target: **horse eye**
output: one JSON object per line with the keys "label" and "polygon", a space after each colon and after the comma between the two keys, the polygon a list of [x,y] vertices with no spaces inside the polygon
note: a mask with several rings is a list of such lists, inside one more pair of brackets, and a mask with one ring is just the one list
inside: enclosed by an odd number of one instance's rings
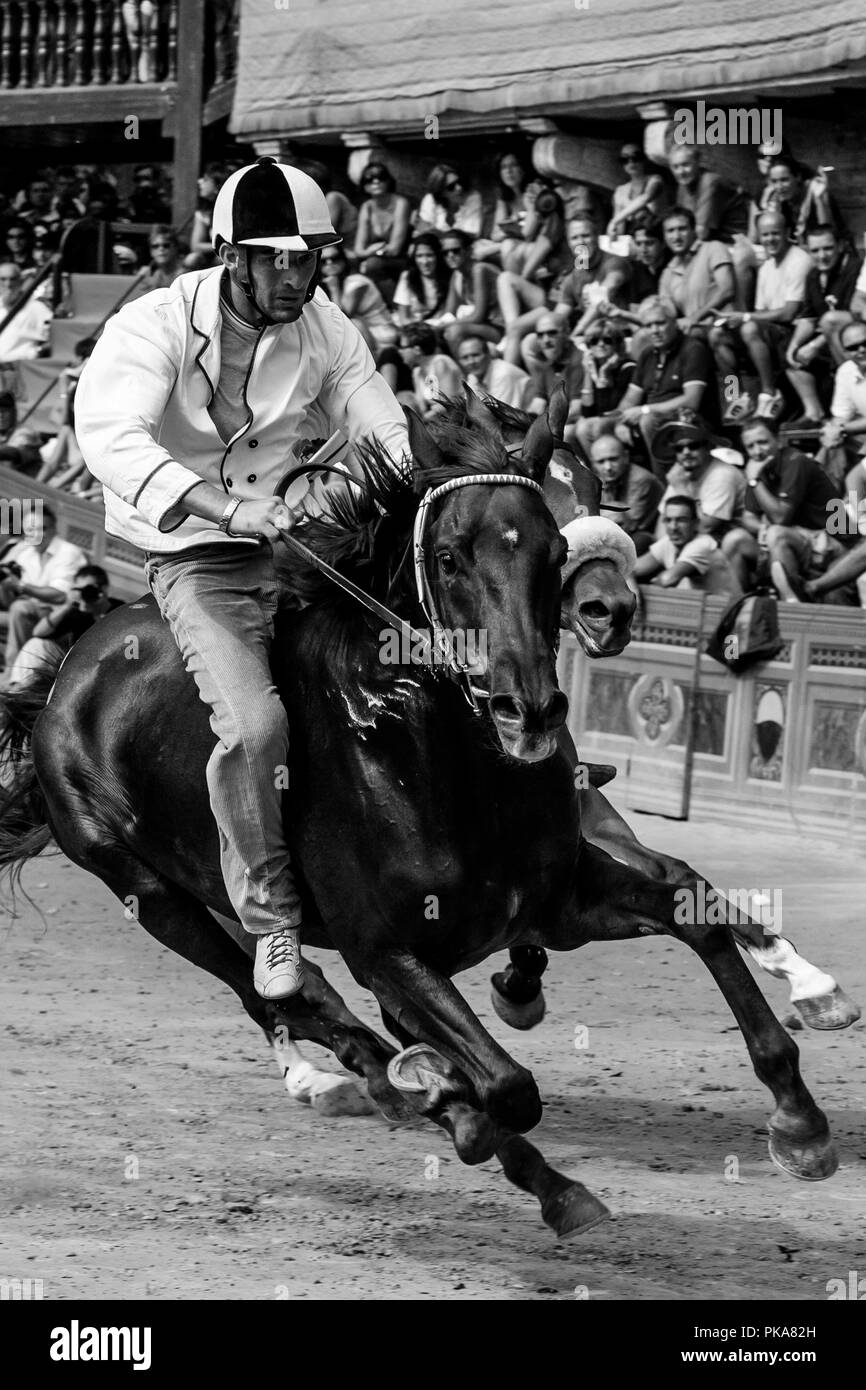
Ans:
{"label": "horse eye", "polygon": [[440,568],[444,576],[449,577],[453,576],[457,570],[457,564],[451,552],[443,551],[438,553],[437,557]]}

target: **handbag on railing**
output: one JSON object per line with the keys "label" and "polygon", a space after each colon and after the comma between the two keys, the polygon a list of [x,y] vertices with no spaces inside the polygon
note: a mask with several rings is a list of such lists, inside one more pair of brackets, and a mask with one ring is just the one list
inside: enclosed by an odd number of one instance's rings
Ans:
{"label": "handbag on railing", "polygon": [[744,595],[733,602],[724,612],[707,644],[706,653],[735,674],[742,674],[756,664],[771,660],[778,655],[784,644],[779,628],[777,599],[767,592],[759,590]]}

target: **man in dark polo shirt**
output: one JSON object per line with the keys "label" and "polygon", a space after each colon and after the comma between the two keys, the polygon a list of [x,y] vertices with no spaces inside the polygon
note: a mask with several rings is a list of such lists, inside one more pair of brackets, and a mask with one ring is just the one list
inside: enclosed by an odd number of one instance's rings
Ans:
{"label": "man in dark polo shirt", "polygon": [[787,375],[803,405],[803,415],[798,424],[817,423],[825,417],[821,396],[826,392],[832,372],[847,359],[839,339],[840,330],[853,321],[850,306],[863,261],[853,250],[841,242],[832,226],[825,224],[814,228],[807,233],[806,247],[814,263],[806,278],[802,313],[795,321],[794,330],[786,354]]}
{"label": "man in dark polo shirt", "polygon": [[642,434],[652,456],[652,438],[665,421],[677,417],[685,409],[697,413],[713,425],[718,425],[719,409],[712,356],[706,344],[696,337],[684,335],[678,327],[676,310],[672,303],[654,295],[641,304],[639,318],[651,342],[638,356],[630,383],[616,415],[621,424]]}
{"label": "man in dark polo shirt", "polygon": [[568,425],[573,426],[581,413],[582,391],[584,380],[583,354],[567,336],[564,324],[550,311],[546,311],[539,321],[535,333],[528,336],[523,345],[523,358],[532,381],[532,391],[528,408],[534,414],[541,414],[546,408],[552,392],[560,381],[564,384],[569,403]]}
{"label": "man in dark polo shirt", "polygon": [[783,600],[796,603],[802,596],[804,583],[822,572],[844,550],[839,540],[827,532],[828,506],[838,495],[837,488],[813,458],[780,443],[777,423],[764,419],[747,422],[742,429],[742,443],[747,455],[746,474],[747,489],[742,528],[733,529],[722,539],[722,546],[744,590],[752,587],[760,558],[765,552],[774,586]]}

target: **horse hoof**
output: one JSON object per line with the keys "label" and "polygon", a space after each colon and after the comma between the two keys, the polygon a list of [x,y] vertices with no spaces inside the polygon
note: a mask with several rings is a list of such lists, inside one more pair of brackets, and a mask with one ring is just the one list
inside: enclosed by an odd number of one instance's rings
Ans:
{"label": "horse hoof", "polygon": [[408,1093],[427,1093],[434,1087],[444,1085],[449,1066],[445,1058],[428,1044],[415,1044],[405,1049],[390,1060],[387,1069],[387,1076],[390,1083],[397,1091]]}
{"label": "horse hoof", "polygon": [[544,1221],[560,1239],[584,1233],[611,1216],[609,1209],[580,1183],[576,1181],[543,1204],[541,1213]]}
{"label": "horse hoof", "polygon": [[837,986],[829,994],[805,999],[791,1001],[808,1027],[818,1030],[836,1030],[846,1028],[861,1018],[861,1009]]}
{"label": "horse hoof", "polygon": [[799,1143],[770,1128],[769,1151],[774,1163],[785,1172],[801,1181],[821,1181],[832,1176],[838,1170],[839,1160],[835,1144],[830,1134],[818,1141],[810,1143]]}
{"label": "horse hoof", "polygon": [[321,1082],[317,1082],[312,1089],[310,1099],[311,1106],[320,1114],[327,1117],[368,1115],[375,1113],[376,1107],[360,1085],[352,1079],[334,1074]]}
{"label": "horse hoof", "polygon": [[499,1018],[509,1026],[517,1030],[525,1031],[534,1027],[543,1020],[546,1012],[546,1004],[543,991],[541,988],[535,998],[524,1004],[517,1004],[507,998],[493,982],[491,989],[491,999],[494,1010]]}

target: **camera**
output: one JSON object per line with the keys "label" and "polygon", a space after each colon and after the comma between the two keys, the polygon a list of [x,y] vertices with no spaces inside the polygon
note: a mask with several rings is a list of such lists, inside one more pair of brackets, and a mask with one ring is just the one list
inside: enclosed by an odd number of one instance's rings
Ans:
{"label": "camera", "polygon": [[0,562],[0,582],[12,577],[20,580],[22,577],[22,570],[19,564],[14,561],[8,561],[6,562]]}
{"label": "camera", "polygon": [[100,586],[90,583],[84,585],[80,588],[79,593],[81,600],[86,603],[92,603],[98,600],[101,594]]}
{"label": "camera", "polygon": [[559,199],[557,194],[551,190],[547,189],[543,189],[537,194],[535,205],[535,209],[538,215],[542,217],[547,217],[559,210]]}

